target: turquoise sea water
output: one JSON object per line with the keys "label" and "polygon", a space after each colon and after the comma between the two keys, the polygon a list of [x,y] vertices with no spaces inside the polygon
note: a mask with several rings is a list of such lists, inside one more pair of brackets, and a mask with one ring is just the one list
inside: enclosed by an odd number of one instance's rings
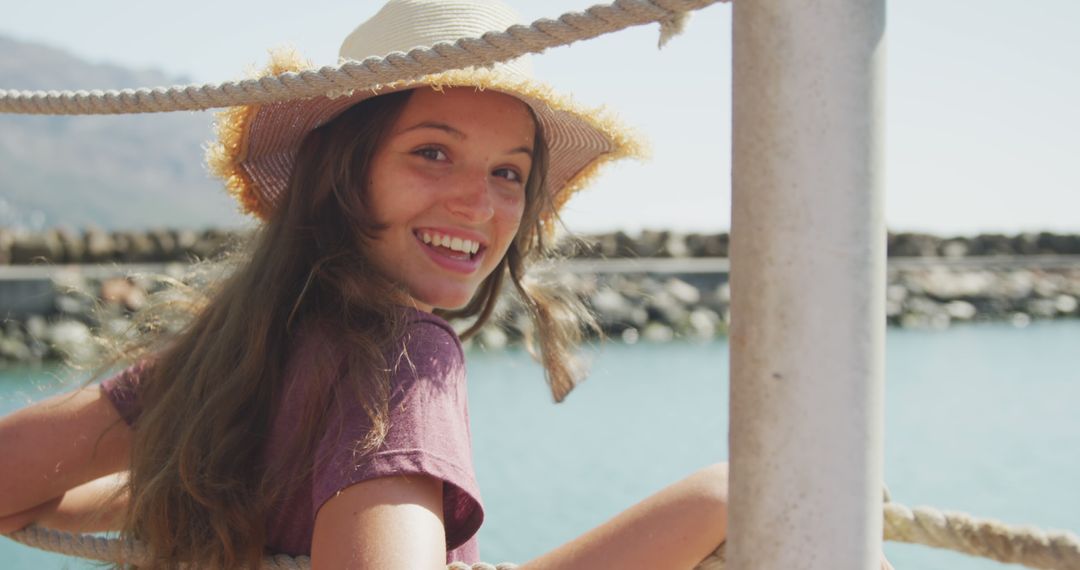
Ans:
{"label": "turquoise sea water", "polygon": [[[488,561],[524,561],[567,540],[694,470],[727,457],[727,343],[721,340],[705,344],[606,344],[593,353],[593,375],[562,404],[552,405],[539,368],[523,352],[469,353],[470,405],[476,466],[487,515],[480,539],[483,558]],[[1004,324],[968,325],[941,331],[889,330],[887,341],[885,474],[895,501],[912,506],[923,504],[1036,527],[1080,530],[1080,321],[1037,323],[1021,330]],[[888,544],[885,551],[898,570],[984,570],[1015,567],[917,546]],[[0,413],[6,413],[66,386],[45,370],[0,372]],[[15,570],[91,567],[88,563],[36,551],[0,538],[0,567]]]}

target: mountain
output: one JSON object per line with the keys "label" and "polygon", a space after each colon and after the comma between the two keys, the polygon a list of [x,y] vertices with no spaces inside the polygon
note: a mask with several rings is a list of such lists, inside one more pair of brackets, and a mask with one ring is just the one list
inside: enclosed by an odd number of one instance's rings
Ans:
{"label": "mountain", "polygon": [[[210,177],[203,163],[203,145],[212,137],[213,112],[181,112],[152,114],[104,116],[45,116],[0,114],[0,226],[48,227],[62,225],[78,228],[93,224],[107,229],[136,229],[160,226],[195,228],[211,226],[237,227],[245,221],[218,181]],[[168,76],[156,70],[137,70],[87,62],[61,50],[0,36],[0,89],[34,90],[107,89],[147,87],[190,83],[186,78]]]}

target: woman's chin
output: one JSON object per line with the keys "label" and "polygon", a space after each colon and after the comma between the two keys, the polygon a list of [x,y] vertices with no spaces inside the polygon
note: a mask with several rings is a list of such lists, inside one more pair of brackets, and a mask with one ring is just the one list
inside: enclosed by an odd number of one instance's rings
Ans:
{"label": "woman's chin", "polygon": [[464,308],[470,302],[475,291],[470,292],[444,292],[425,294],[414,294],[413,298],[419,306],[452,311]]}

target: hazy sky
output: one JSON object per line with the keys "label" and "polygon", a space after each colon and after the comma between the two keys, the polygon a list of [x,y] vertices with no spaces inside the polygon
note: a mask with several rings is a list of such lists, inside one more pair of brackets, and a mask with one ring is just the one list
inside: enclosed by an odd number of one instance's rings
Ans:
{"label": "hazy sky", "polygon": [[[1046,229],[1080,233],[1080,3],[1076,0],[1033,0],[1021,3],[1003,0],[895,0],[888,5],[886,218],[890,229],[960,233]],[[730,221],[731,6],[718,4],[694,14],[685,33],[658,52],[656,25],[633,29],[534,57],[537,75],[585,104],[609,106],[651,140],[652,161],[611,166],[594,188],[571,201],[565,218],[577,230],[659,227],[705,230],[727,229]],[[382,2],[335,2],[327,0],[284,1],[234,2],[195,0],[171,4],[119,0],[73,1],[63,2],[6,2],[0,33],[59,46],[91,61],[160,69],[204,83],[238,78],[248,66],[265,62],[267,48],[290,43],[318,64],[334,64],[340,40]],[[509,1],[527,21],[588,7],[588,0]]]}

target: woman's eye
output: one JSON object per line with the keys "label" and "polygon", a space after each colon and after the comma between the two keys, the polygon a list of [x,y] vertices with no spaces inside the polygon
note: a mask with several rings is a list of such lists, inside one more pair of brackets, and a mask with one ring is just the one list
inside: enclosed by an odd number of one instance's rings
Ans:
{"label": "woman's eye", "polygon": [[438,161],[442,161],[447,159],[446,153],[437,148],[431,147],[417,149],[414,153],[415,154],[429,160]]}
{"label": "woman's eye", "polygon": [[514,169],[508,168],[501,168],[494,171],[493,173],[495,176],[504,178],[512,182],[522,182],[522,178],[520,173]]}

